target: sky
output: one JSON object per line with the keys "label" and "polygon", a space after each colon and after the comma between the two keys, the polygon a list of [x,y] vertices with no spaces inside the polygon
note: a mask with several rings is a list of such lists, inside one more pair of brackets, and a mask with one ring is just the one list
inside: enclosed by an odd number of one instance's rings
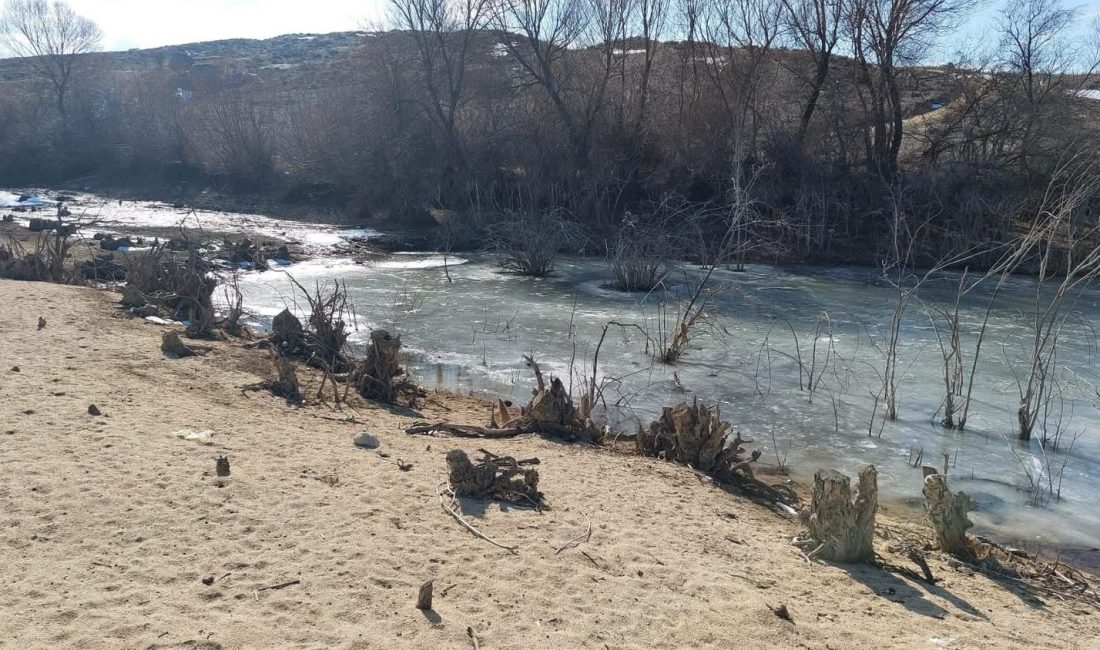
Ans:
{"label": "sky", "polygon": [[289,33],[321,33],[357,30],[368,20],[379,20],[385,0],[67,0],[71,7],[78,13],[97,22],[106,36],[101,46],[106,50],[121,50],[233,38],[266,38]]}
{"label": "sky", "polygon": [[[69,4],[79,13],[97,22],[104,32],[103,50],[121,50],[231,38],[265,38],[288,33],[321,33],[359,29],[366,24],[378,24],[385,11],[388,0],[68,0]],[[979,0],[971,17],[947,43],[941,43],[933,59],[951,60],[955,50],[965,50],[989,37],[989,24],[1004,0]],[[1100,0],[1064,0],[1064,5],[1079,8],[1081,18],[1100,17]]]}

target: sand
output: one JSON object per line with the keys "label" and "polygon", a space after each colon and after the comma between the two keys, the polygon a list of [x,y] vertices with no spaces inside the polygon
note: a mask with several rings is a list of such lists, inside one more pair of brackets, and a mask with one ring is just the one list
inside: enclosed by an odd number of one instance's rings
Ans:
{"label": "sand", "polygon": [[[321,405],[293,408],[265,393],[240,391],[268,371],[264,353],[221,342],[205,357],[167,360],[158,350],[163,327],[119,315],[108,292],[47,284],[0,281],[0,641],[6,647],[224,647],[471,648],[470,627],[483,648],[880,647],[1098,647],[1100,612],[1082,605],[1029,594],[932,557],[931,568],[943,581],[934,587],[874,568],[809,564],[790,543],[799,524],[701,481],[690,470],[669,463],[533,438],[478,442],[406,436],[402,427],[418,418],[405,411],[361,404],[341,412]],[[467,500],[464,510],[483,532],[520,550],[513,555],[474,537],[440,509],[436,487],[446,476],[444,454],[455,447],[540,459],[541,487],[552,508],[542,513]],[[438,394],[422,407],[424,417],[484,422],[489,408],[478,399]],[[434,612],[414,608],[418,587],[427,579],[435,579]],[[376,435],[389,458],[352,446],[353,437],[364,430]],[[210,447],[175,437],[184,427],[216,432]],[[214,475],[215,455],[228,454],[233,474],[223,482]],[[557,549],[584,533],[591,520],[591,538],[558,553]],[[768,606],[786,605],[794,622],[779,619]],[[103,415],[87,414],[94,403]]]}

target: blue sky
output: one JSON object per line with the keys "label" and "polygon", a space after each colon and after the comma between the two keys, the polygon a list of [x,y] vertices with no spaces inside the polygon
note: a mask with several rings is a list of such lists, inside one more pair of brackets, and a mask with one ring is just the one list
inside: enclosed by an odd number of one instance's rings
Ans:
{"label": "blue sky", "polygon": [[[367,21],[378,22],[384,14],[387,0],[68,0],[75,10],[99,23],[105,34],[104,49],[116,50],[238,37],[263,38],[294,32],[319,33],[359,29]],[[1004,0],[984,0],[956,33],[929,57],[938,61],[952,60],[957,49],[971,49],[991,37],[990,23]],[[1100,18],[1100,0],[1084,0],[1066,5],[1079,7],[1083,18]]]}

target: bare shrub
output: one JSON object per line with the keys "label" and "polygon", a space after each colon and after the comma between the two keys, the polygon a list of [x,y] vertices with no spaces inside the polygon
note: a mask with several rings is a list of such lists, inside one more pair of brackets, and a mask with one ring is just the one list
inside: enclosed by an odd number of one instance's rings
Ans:
{"label": "bare shrub", "polygon": [[33,248],[29,250],[20,242],[10,235],[6,243],[0,245],[0,276],[10,279],[59,282],[63,283],[73,281],[79,277],[75,269],[67,264],[73,244],[73,236],[77,234],[81,228],[92,225],[95,221],[75,219],[66,222],[59,215],[55,221],[42,220],[43,228],[37,235],[33,242]]}
{"label": "bare shrub", "polygon": [[497,265],[506,271],[531,277],[546,277],[554,271],[556,255],[568,244],[579,240],[579,232],[575,224],[563,219],[561,213],[547,212],[540,216],[529,214],[516,216],[509,220],[492,225],[488,232],[491,249],[498,254]]}
{"label": "bare shrub", "polygon": [[610,287],[620,291],[631,292],[649,292],[656,288],[664,277],[666,272],[666,262],[673,254],[670,246],[671,240],[663,223],[646,226],[628,214],[623,220],[607,250],[608,265],[612,278]]}
{"label": "bare shrub", "polygon": [[49,279],[49,266],[38,250],[27,251],[23,244],[10,236],[7,242],[0,245],[0,277],[7,279],[26,281],[45,281]]}
{"label": "bare shrub", "polygon": [[169,250],[166,244],[153,246],[150,250],[130,255],[126,259],[128,295],[140,294],[147,301],[167,309],[173,318],[191,322],[186,331],[190,337],[207,338],[214,335],[215,313],[212,297],[218,281],[211,271],[209,263],[193,248],[184,254],[176,254]]}

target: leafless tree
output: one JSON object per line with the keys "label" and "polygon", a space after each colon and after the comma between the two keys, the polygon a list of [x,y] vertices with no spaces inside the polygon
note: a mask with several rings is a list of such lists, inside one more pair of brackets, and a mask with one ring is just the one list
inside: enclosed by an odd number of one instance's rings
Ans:
{"label": "leafless tree", "polygon": [[[1088,52],[1071,38],[1077,11],[1063,6],[1059,0],[1011,0],[1002,10],[998,23],[1000,34],[1000,63],[999,90],[1006,104],[1006,128],[1014,135],[1013,157],[1020,161],[1025,169],[1033,169],[1035,157],[1056,161],[1062,153],[1065,139],[1057,135],[1064,130],[1068,106],[1074,95],[1088,79],[1096,63],[1088,61]],[[1072,75],[1075,70],[1083,74]]]}
{"label": "leafless tree", "polygon": [[705,68],[730,125],[732,145],[732,176],[735,186],[739,188],[747,183],[743,162],[754,153],[756,148],[762,88],[769,77],[768,72],[774,60],[769,56],[780,34],[782,5],[771,0],[734,0],[730,2],[715,1],[705,6],[703,28],[709,52],[705,59]]}
{"label": "leafless tree", "polygon": [[870,131],[864,137],[869,166],[880,174],[891,176],[895,173],[902,142],[905,109],[902,102],[899,67],[918,62],[944,31],[972,5],[971,0],[850,0],[846,31],[862,74],[857,87],[863,108],[871,123]]}
{"label": "leafless tree", "polygon": [[657,49],[666,24],[669,0],[636,0],[634,32],[640,36],[642,42],[643,65],[637,95],[638,106],[635,121],[635,130],[640,134],[646,122],[650,97],[650,89]]}
{"label": "leafless tree", "polygon": [[[805,51],[813,62],[813,72],[807,83],[807,98],[802,110],[797,135],[798,143],[802,144],[804,140],[829,74],[833,56],[842,33],[841,29],[847,9],[847,0],[781,0],[785,11],[784,22],[794,43]],[[800,61],[795,64],[798,69],[802,67]]]}
{"label": "leafless tree", "polygon": [[66,3],[59,0],[7,0],[0,22],[0,42],[17,57],[22,57],[35,73],[48,81],[52,88],[56,108],[63,123],[68,121],[67,99],[74,77],[79,71],[83,55],[96,50],[102,38],[102,32],[96,23],[79,15]]}
{"label": "leafless tree", "polygon": [[1067,29],[1072,25],[1075,11],[1063,7],[1060,0],[1011,0],[1002,10],[998,23],[1001,34],[1001,53],[1003,66],[1017,76],[1022,90],[1028,101],[1033,104],[1040,103],[1052,92],[1057,92],[1063,81],[1062,75],[1074,59],[1074,53],[1065,38]]}
{"label": "leafless tree", "polygon": [[574,163],[582,169],[589,167],[593,133],[597,119],[605,107],[606,96],[614,65],[616,44],[622,41],[626,0],[497,0],[494,5],[493,24],[504,36],[503,45],[523,70],[519,84],[535,84],[544,91],[565,128],[573,149]]}
{"label": "leafless tree", "polygon": [[426,93],[425,114],[442,134],[454,164],[463,165],[464,151],[455,120],[465,99],[468,60],[477,44],[477,39],[483,37],[490,13],[490,0],[390,0],[391,22],[400,29],[409,30],[415,43],[420,84]]}

